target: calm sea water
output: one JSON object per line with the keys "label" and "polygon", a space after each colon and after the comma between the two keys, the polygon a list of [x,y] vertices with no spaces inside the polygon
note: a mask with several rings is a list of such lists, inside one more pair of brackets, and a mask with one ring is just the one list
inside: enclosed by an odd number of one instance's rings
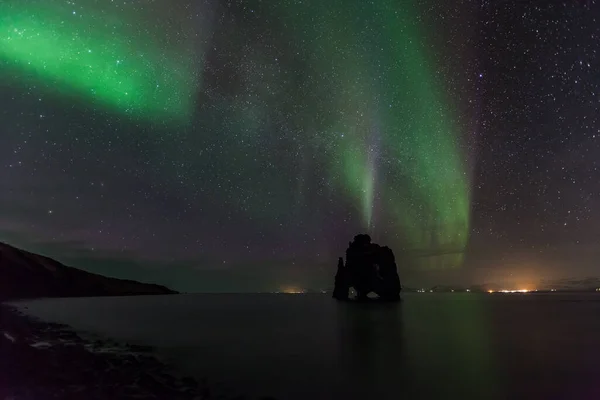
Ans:
{"label": "calm sea water", "polygon": [[535,294],[515,295],[459,294],[405,294],[400,304],[372,305],[338,303],[325,295],[189,295],[113,298],[56,299],[19,303],[25,312],[49,321],[65,323],[76,329],[135,343],[156,346],[159,353],[187,373],[207,380],[218,394],[270,395],[280,399],[538,399],[600,399],[600,294]]}

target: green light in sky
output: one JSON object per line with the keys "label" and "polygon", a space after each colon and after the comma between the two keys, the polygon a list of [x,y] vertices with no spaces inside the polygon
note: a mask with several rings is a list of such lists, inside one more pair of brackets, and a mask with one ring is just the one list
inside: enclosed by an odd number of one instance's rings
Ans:
{"label": "green light in sky", "polygon": [[371,229],[373,222],[373,206],[375,182],[375,166],[373,161],[369,160],[366,170],[366,174],[363,180],[364,189],[363,201],[363,205],[364,209],[363,211],[364,217],[366,221],[366,225],[367,229]]}
{"label": "green light in sky", "polygon": [[393,37],[385,62],[393,66],[390,70],[390,75],[395,77],[395,84],[381,88],[389,98],[397,99],[398,107],[405,112],[390,111],[385,118],[390,129],[386,145],[393,149],[399,160],[398,168],[403,169],[407,178],[402,180],[409,189],[410,196],[402,195],[402,189],[390,194],[391,207],[399,220],[406,221],[406,238],[412,242],[414,247],[429,250],[434,254],[443,254],[431,258],[432,266],[456,266],[462,263],[462,253],[467,243],[468,237],[470,210],[470,184],[467,178],[463,155],[458,145],[460,138],[459,130],[451,123],[453,107],[443,99],[444,87],[434,79],[435,74],[427,57],[424,44],[425,39],[418,31],[408,8],[400,21],[384,12],[391,9],[391,3],[385,2],[381,11],[386,16],[385,27],[386,36]]}
{"label": "green light in sky", "polygon": [[[359,205],[364,230],[374,230],[373,211],[377,197],[378,215],[387,219],[386,225],[395,225],[404,246],[428,257],[422,257],[423,266],[440,267],[460,266],[468,238],[470,210],[470,189],[464,157],[459,146],[461,135],[454,123],[454,106],[446,100],[443,82],[439,82],[429,57],[426,38],[419,30],[417,14],[409,4],[383,0],[369,5],[360,1],[328,4],[327,9],[312,14],[311,20],[320,21],[318,37],[328,39],[314,40],[314,61],[321,71],[327,71],[327,85],[334,98],[328,105],[337,112],[327,128],[328,135],[336,137],[335,144],[326,147],[333,154],[330,173]],[[323,139],[326,144],[333,140]],[[341,138],[338,132],[346,133]],[[372,143],[379,143],[374,149]]]}
{"label": "green light in sky", "polygon": [[[430,254],[430,266],[459,266],[468,240],[470,208],[470,187],[452,102],[446,99],[444,83],[438,77],[425,35],[419,29],[419,18],[409,2],[346,0],[302,3],[273,2],[263,6],[282,26],[269,48],[263,35],[247,47],[247,54],[234,65],[241,78],[230,100],[223,96],[206,115],[223,117],[231,167],[218,172],[233,181],[245,196],[234,196],[233,204],[256,217],[275,219],[289,214],[289,185],[283,174],[276,174],[278,166],[291,168],[289,160],[250,154],[242,144],[250,140],[274,143],[278,137],[297,144],[298,166],[297,203],[305,202],[304,181],[314,160],[318,161],[321,178],[318,196],[329,190],[338,191],[352,203],[364,229],[370,231],[382,225],[407,248]],[[0,61],[7,70],[17,70],[60,92],[79,95],[112,110],[150,120],[190,121],[201,77],[194,72],[203,70],[202,54],[198,54],[172,26],[161,29],[161,14],[167,7],[140,15],[141,6],[124,11],[111,2],[87,2],[88,13],[75,12],[68,3],[54,0],[11,0],[0,3]],[[247,44],[246,31],[226,32],[227,44]],[[256,190],[256,169],[274,173],[261,192]],[[189,163],[204,163],[209,158],[192,156]],[[279,57],[295,60],[287,70]],[[383,225],[374,220],[374,216],[387,219]]]}
{"label": "green light in sky", "polygon": [[372,223],[373,199],[375,182],[374,181],[374,166],[367,154],[360,141],[355,139],[355,134],[350,134],[348,139],[338,146],[340,146],[340,154],[343,161],[339,164],[335,164],[334,168],[341,168],[346,188],[355,199],[360,202],[362,214],[362,222],[365,228],[370,228]]}
{"label": "green light in sky", "polygon": [[58,92],[79,94],[124,113],[152,119],[185,120],[191,112],[195,84],[191,68],[190,56],[185,62],[183,55],[160,47],[149,33],[143,20],[108,9],[97,9],[81,15],[65,6],[62,2],[17,1],[0,4],[0,59],[7,66],[16,68],[24,73],[53,87]]}

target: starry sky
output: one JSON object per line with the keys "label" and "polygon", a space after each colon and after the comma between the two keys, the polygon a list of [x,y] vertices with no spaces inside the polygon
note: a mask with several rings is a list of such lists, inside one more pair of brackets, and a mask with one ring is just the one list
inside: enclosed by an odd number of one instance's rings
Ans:
{"label": "starry sky", "polygon": [[183,291],[255,291],[295,287],[326,288],[348,242],[356,233],[369,233],[376,242],[394,249],[405,285],[500,281],[535,282],[549,278],[600,275],[600,172],[600,5],[594,0],[537,2],[408,0],[261,1],[119,0],[6,0],[0,6],[0,240],[56,258],[64,263],[107,275],[161,283]]}

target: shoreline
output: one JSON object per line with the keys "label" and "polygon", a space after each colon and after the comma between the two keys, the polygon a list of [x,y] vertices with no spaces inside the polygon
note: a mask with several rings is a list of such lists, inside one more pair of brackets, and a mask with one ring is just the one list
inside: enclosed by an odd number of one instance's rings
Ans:
{"label": "shoreline", "polygon": [[149,399],[208,400],[213,398],[206,384],[191,377],[180,377],[176,370],[159,359],[151,347],[118,343],[108,339],[83,338],[66,325],[45,322],[26,315],[10,304],[0,304],[0,399],[11,400],[63,399]]}

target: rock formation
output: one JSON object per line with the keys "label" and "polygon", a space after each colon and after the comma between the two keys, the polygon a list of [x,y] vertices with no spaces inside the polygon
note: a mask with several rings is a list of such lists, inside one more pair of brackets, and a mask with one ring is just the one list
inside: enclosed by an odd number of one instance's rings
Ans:
{"label": "rock formation", "polygon": [[343,259],[339,257],[333,296],[336,300],[348,300],[350,288],[354,288],[357,300],[366,300],[369,293],[375,293],[379,299],[389,301],[399,301],[401,287],[393,252],[389,247],[371,243],[371,238],[366,234],[360,234],[354,237],[354,241],[349,243],[349,247],[346,251],[346,264],[343,263]]}

